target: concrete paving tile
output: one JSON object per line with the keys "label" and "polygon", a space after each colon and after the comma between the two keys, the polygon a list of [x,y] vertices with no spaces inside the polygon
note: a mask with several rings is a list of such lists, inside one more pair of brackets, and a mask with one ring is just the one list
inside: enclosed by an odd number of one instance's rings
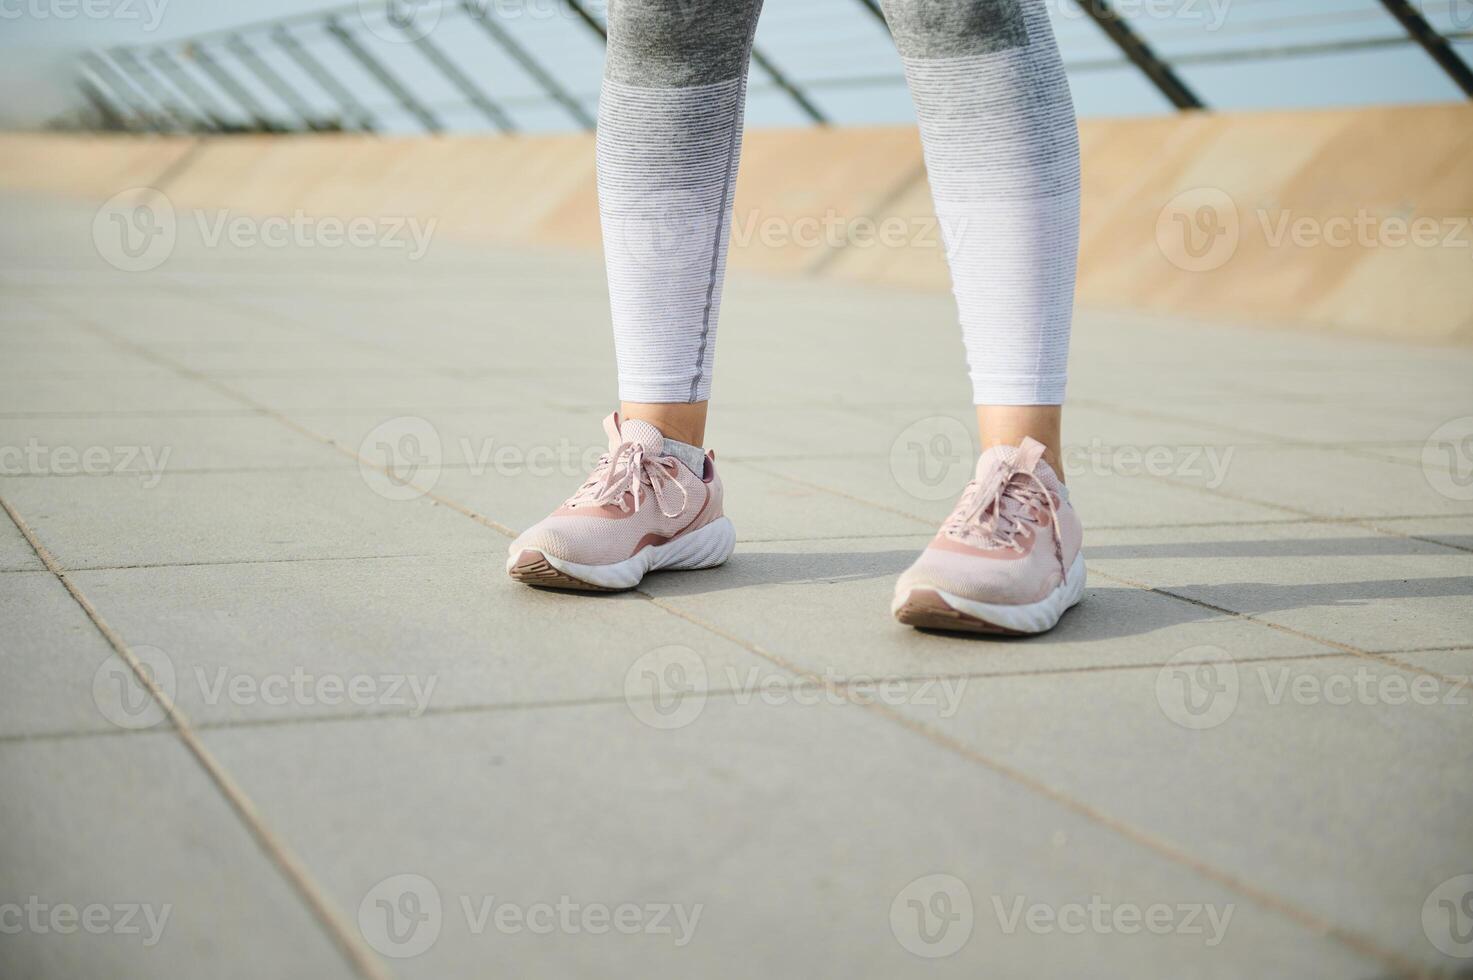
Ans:
{"label": "concrete paving tile", "polygon": [[[476,973],[493,956],[504,971],[549,976],[737,977],[757,972],[826,977],[895,977],[923,969],[946,976],[1007,975],[1201,976],[1370,974],[1374,965],[996,775],[853,706],[711,699],[682,727],[656,731],[618,705],[311,726],[312,754],[294,750],[308,733],[293,726],[209,731],[205,738],[364,930],[391,951],[418,953],[393,964],[407,978]],[[1203,935],[1125,935],[1106,926],[1077,935],[1003,925],[1018,900],[1053,910],[1094,898],[1113,907],[1180,903],[1234,910],[1216,946]],[[632,936],[586,932],[581,910],[623,904],[680,906],[687,928],[675,913]],[[973,904],[938,939],[961,946],[950,958],[927,961],[906,950],[935,951],[917,933],[916,909],[961,912],[937,896],[931,876]],[[385,914],[408,892],[439,906],[422,929],[389,936]],[[540,933],[538,903],[574,909]],[[497,906],[531,916],[520,930]]]}
{"label": "concrete paving tile", "polygon": [[7,934],[0,946],[0,974],[10,977],[107,977],[152,980],[161,977],[352,977],[344,960],[276,868],[272,866],[202,770],[171,735],[0,743],[0,769],[7,791],[0,795],[0,823],[7,829],[0,850],[0,892],[7,910]]}
{"label": "concrete paving tile", "polygon": [[[1209,447],[1224,447],[1243,443],[1242,433],[1218,426],[1178,420],[1140,417],[1121,410],[1090,404],[1068,407],[1064,414],[1064,463],[1067,475],[1081,469],[1097,469],[1122,455],[1121,448],[1133,449],[1140,458],[1162,446],[1174,450],[1177,457],[1185,458],[1188,450]],[[915,439],[915,428],[929,422],[937,431],[975,433],[975,413],[969,405],[932,403],[907,407],[877,406],[857,407],[851,411],[873,419],[878,423],[873,443],[887,453],[897,441]],[[806,415],[795,420],[801,428]],[[973,437],[973,452],[977,448]]]}
{"label": "concrete paving tile", "polygon": [[1407,672],[1359,657],[1251,664],[1233,662],[1241,651],[1225,646],[1183,654],[1193,665],[992,680],[967,687],[960,710],[948,719],[927,705],[905,704],[901,709],[1007,764],[1173,846],[1367,938],[1416,964],[1451,966],[1423,933],[1422,908],[1435,886],[1465,869],[1473,828],[1466,818],[1473,792],[1465,775],[1473,761],[1473,715],[1463,691],[1424,676],[1414,687]]}
{"label": "concrete paving tile", "polygon": [[504,546],[503,536],[425,498],[394,500],[378,495],[356,467],[343,469],[259,471],[246,474],[168,473],[152,488],[130,478],[100,479],[68,477],[0,478],[0,490],[66,568],[413,554],[479,552]]}
{"label": "concrete paving tile", "polygon": [[[1420,469],[1394,462],[1376,460],[1331,449],[1244,447],[1231,456],[1219,487],[1222,492],[1270,504],[1277,504],[1320,516],[1421,516],[1470,513],[1470,502],[1438,493]],[[1210,482],[1211,476],[1188,473],[1173,473],[1170,478],[1199,486]]]}
{"label": "concrete paving tile", "polygon": [[425,457],[475,476],[491,473],[510,478],[561,475],[570,492],[582,483],[608,444],[598,415],[568,409],[524,406],[483,409],[457,409],[431,406],[410,417],[428,423],[427,427],[398,415],[371,411],[322,413],[292,412],[292,419],[313,431],[376,460],[393,460],[398,445],[395,435],[400,428],[413,433]]}
{"label": "concrete paving tile", "polygon": [[237,402],[195,382],[167,375],[143,373],[125,374],[98,374],[84,382],[72,377],[26,376],[10,379],[0,388],[0,413],[68,413],[82,415],[176,411],[237,410],[240,406]]}
{"label": "concrete paving tile", "polygon": [[6,515],[0,522],[0,572],[27,571],[37,571],[44,570],[44,565],[36,556],[34,550]]}
{"label": "concrete paving tile", "polygon": [[1473,550],[1473,514],[1466,516],[1443,518],[1377,518],[1372,522],[1375,527],[1398,534],[1435,541],[1464,550]]}
{"label": "concrete paving tile", "polygon": [[1122,664],[1163,663],[1184,648],[1205,643],[1229,644],[1251,657],[1312,656],[1329,652],[1329,648],[1182,601],[1094,578],[1083,601],[1049,634],[1027,639],[996,637],[974,638],[913,630],[894,621],[889,610],[895,579],[916,557],[928,537],[780,542],[741,546],[727,565],[699,576],[672,576],[647,580],[646,590],[663,601],[819,675],[882,677],[1027,672],[1091,668]]}
{"label": "concrete paving tile", "polygon": [[0,476],[103,476],[134,477],[150,483],[172,472],[202,469],[265,469],[310,466],[356,466],[353,460],[261,414],[234,418],[173,416],[74,418],[0,418]]}
{"label": "concrete paving tile", "polygon": [[516,407],[539,403],[547,393],[546,387],[536,388],[529,383],[503,379],[493,383],[477,383],[419,370],[408,369],[392,377],[367,376],[281,377],[246,376],[229,378],[228,387],[261,404],[289,415],[349,412],[392,412],[396,414],[413,415],[432,409],[453,409],[476,410],[498,407]]}
{"label": "concrete paving tile", "polygon": [[76,294],[48,293],[48,300],[77,320],[92,324],[121,339],[145,346],[170,343],[185,344],[221,339],[238,340],[248,339],[259,344],[292,343],[315,339],[280,323],[249,315],[232,306],[227,293],[222,301],[212,304],[192,302],[177,291],[156,286],[148,289],[103,287]]}
{"label": "concrete paving tile", "polygon": [[1388,659],[1411,665],[1416,668],[1437,673],[1465,686],[1454,695],[1473,703],[1473,668],[1473,648],[1466,649],[1412,652],[1402,652],[1386,655]]}
{"label": "concrete paving tile", "polygon": [[404,361],[388,353],[345,344],[320,340],[316,343],[259,345],[247,341],[227,344],[193,345],[176,345],[163,351],[171,360],[193,370],[224,379],[243,376],[272,375],[296,376],[311,374],[320,377],[356,376],[389,377],[402,372],[405,367]]}
{"label": "concrete paving tile", "polygon": [[1087,541],[1086,554],[1095,569],[1366,650],[1456,645],[1473,632],[1473,554],[1433,543],[1385,535],[1348,525],[1293,524],[1250,527],[1215,527],[1102,532]]}
{"label": "concrete paving tile", "polygon": [[[916,529],[935,528],[948,515],[973,471],[973,460],[949,440],[939,452],[930,448],[944,444],[905,440],[891,454],[843,459],[784,459],[761,463],[761,468],[912,515]],[[1233,523],[1279,519],[1287,515],[1280,509],[1210,495],[1190,486],[1175,486],[1147,475],[1156,463],[1144,455],[1084,456],[1069,477],[1071,497],[1087,529],[1099,526],[1154,526],[1166,524]],[[1159,462],[1167,472],[1199,473],[1206,482],[1233,462],[1226,454],[1211,455],[1204,448],[1201,452],[1164,454]]]}
{"label": "concrete paving tile", "polygon": [[347,561],[314,561],[154,568],[76,573],[74,579],[113,627],[132,642],[160,650],[179,705],[196,724],[370,713],[411,714],[476,706],[625,697],[626,685],[639,685],[645,671],[678,670],[681,657],[699,657],[713,690],[781,674],[771,664],[735,644],[654,606],[639,595],[582,595],[530,589],[505,577],[502,549],[489,554]]}
{"label": "concrete paving tile", "polygon": [[0,580],[0,686],[0,737],[80,732],[115,732],[119,729],[104,716],[94,698],[94,683],[107,683],[113,669],[124,668],[109,645],[59,581],[48,571],[5,574]]}
{"label": "concrete paving tile", "polygon": [[[48,378],[66,377],[89,384],[99,375],[127,374],[161,378],[167,377],[167,371],[138,356],[120,350],[94,336],[86,335],[76,339],[66,339],[59,343],[38,343],[30,339],[25,343],[10,343],[0,334],[0,376],[8,381],[19,377]],[[48,335],[53,328],[48,326],[39,329]]]}
{"label": "concrete paving tile", "polygon": [[[1419,444],[1449,418],[1432,407],[1415,414],[1407,411],[1407,406],[1416,404],[1416,397],[1410,390],[1397,399],[1400,412],[1389,412],[1370,398],[1347,404],[1325,404],[1300,400],[1268,399],[1217,407],[1199,403],[1186,403],[1167,410],[1181,419],[1205,423],[1222,422],[1272,435],[1281,434],[1301,442],[1413,441]],[[1464,394],[1464,415],[1473,413],[1473,399]]]}
{"label": "concrete paving tile", "polygon": [[737,410],[712,413],[707,432],[707,446],[717,452],[718,461],[791,457],[882,456],[888,453],[893,437],[872,419],[841,408],[813,406],[800,409],[745,406]]}

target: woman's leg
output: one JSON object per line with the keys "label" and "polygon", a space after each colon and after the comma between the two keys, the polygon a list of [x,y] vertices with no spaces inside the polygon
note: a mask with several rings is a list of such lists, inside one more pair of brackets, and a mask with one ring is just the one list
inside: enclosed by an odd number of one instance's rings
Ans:
{"label": "woman's leg", "polygon": [[947,250],[984,448],[1032,436],[1047,447],[1049,460],[1058,471],[1057,405],[1063,402],[1078,241],[1079,163],[1077,127],[1068,86],[1043,0],[884,0],[883,6],[903,60],[917,114],[934,202]]}
{"label": "woman's leg", "polygon": [[740,154],[747,67],[761,0],[614,0],[609,4],[607,61],[599,114],[597,149],[598,188],[619,375],[619,391],[625,417],[647,419],[673,438],[699,445],[704,433],[704,403],[709,399],[734,187]]}
{"label": "woman's leg", "polygon": [[507,573],[526,584],[580,590],[613,590],[634,587],[650,569],[703,569],[724,562],[734,548],[735,532],[723,513],[723,493],[713,456],[702,451],[736,172],[740,151],[747,67],[761,0],[610,0],[608,11],[608,45],[597,132],[597,180],[619,376],[620,411],[605,419],[609,451],[582,487],[545,519],[523,532],[509,547]]}
{"label": "woman's leg", "polygon": [[934,202],[947,252],[967,355],[983,449],[974,480],[930,546],[900,579],[892,609],[902,622],[939,628],[1032,633],[1048,629],[1083,595],[1082,529],[1060,478],[1059,437],[1078,242],[1079,164],[1077,128],[1067,82],[1042,0],[882,0],[914,98]]}

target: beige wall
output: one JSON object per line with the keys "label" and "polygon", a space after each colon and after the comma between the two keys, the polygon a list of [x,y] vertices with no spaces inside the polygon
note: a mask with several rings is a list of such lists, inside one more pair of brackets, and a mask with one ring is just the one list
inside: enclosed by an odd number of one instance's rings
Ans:
{"label": "beige wall", "polygon": [[[1473,342],[1473,104],[1287,113],[1185,114],[1136,120],[1085,120],[1081,125],[1085,177],[1079,295],[1080,304],[1380,334],[1436,342]],[[176,206],[230,207],[253,213],[412,214],[437,219],[437,234],[461,240],[527,241],[584,248],[599,246],[590,136],[383,138],[356,136],[237,136],[208,139],[13,134],[0,136],[0,186],[44,190],[101,200],[134,186],[162,186]],[[748,134],[734,217],[733,267],[941,289],[947,286],[915,132],[910,127],[758,130]],[[866,219],[897,238],[889,243],[864,238]]]}

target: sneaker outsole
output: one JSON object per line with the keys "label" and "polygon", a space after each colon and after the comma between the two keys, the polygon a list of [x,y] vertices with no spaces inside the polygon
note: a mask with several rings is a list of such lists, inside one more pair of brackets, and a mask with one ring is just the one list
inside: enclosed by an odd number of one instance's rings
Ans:
{"label": "sneaker outsole", "polygon": [[585,565],[550,556],[540,549],[524,549],[508,560],[506,571],[512,579],[525,584],[573,591],[618,592],[636,588],[648,572],[667,570],[694,570],[719,566],[729,558],[735,548],[735,531],[730,521],[723,516],[690,533],[679,536],[661,545],[648,545],[624,561],[601,565]]}
{"label": "sneaker outsole", "polygon": [[600,592],[615,592],[627,590],[602,586],[580,580],[554,567],[539,550],[524,550],[508,571],[509,576],[520,583],[539,587],[575,591]]}
{"label": "sneaker outsole", "polygon": [[891,611],[901,623],[917,627],[963,632],[1014,635],[1036,635],[1052,629],[1067,611],[1083,599],[1087,572],[1083,552],[1076,555],[1065,582],[1037,602],[1016,605],[989,603],[952,594],[938,588],[923,586],[912,587],[903,597],[897,594]]}
{"label": "sneaker outsole", "polygon": [[948,631],[1008,635],[1029,635],[1020,631],[1003,627],[953,608],[933,589],[915,589],[910,592],[902,605],[896,610],[895,615],[899,622],[913,627]]}

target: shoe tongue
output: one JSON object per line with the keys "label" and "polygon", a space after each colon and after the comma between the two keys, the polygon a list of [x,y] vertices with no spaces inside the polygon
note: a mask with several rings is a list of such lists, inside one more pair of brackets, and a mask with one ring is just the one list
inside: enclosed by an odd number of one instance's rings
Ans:
{"label": "shoe tongue", "polygon": [[664,438],[660,431],[653,425],[643,420],[632,419],[624,421],[620,427],[621,442],[640,444],[648,456],[657,457],[663,455]]}
{"label": "shoe tongue", "polygon": [[[1024,457],[1024,464],[1026,469],[1026,458],[1023,449],[1029,449],[1029,443],[1038,446],[1032,439],[1026,439],[1023,447],[1008,445],[997,445],[982,453],[978,460],[974,476],[979,483],[985,483],[989,475],[998,468],[1006,469],[1019,463],[1020,457]],[[1061,497],[1065,496],[1066,490],[1049,464],[1041,458],[1037,458],[1033,466],[1033,472],[1048,489]],[[1027,452],[1028,457],[1035,456],[1038,450]]]}

